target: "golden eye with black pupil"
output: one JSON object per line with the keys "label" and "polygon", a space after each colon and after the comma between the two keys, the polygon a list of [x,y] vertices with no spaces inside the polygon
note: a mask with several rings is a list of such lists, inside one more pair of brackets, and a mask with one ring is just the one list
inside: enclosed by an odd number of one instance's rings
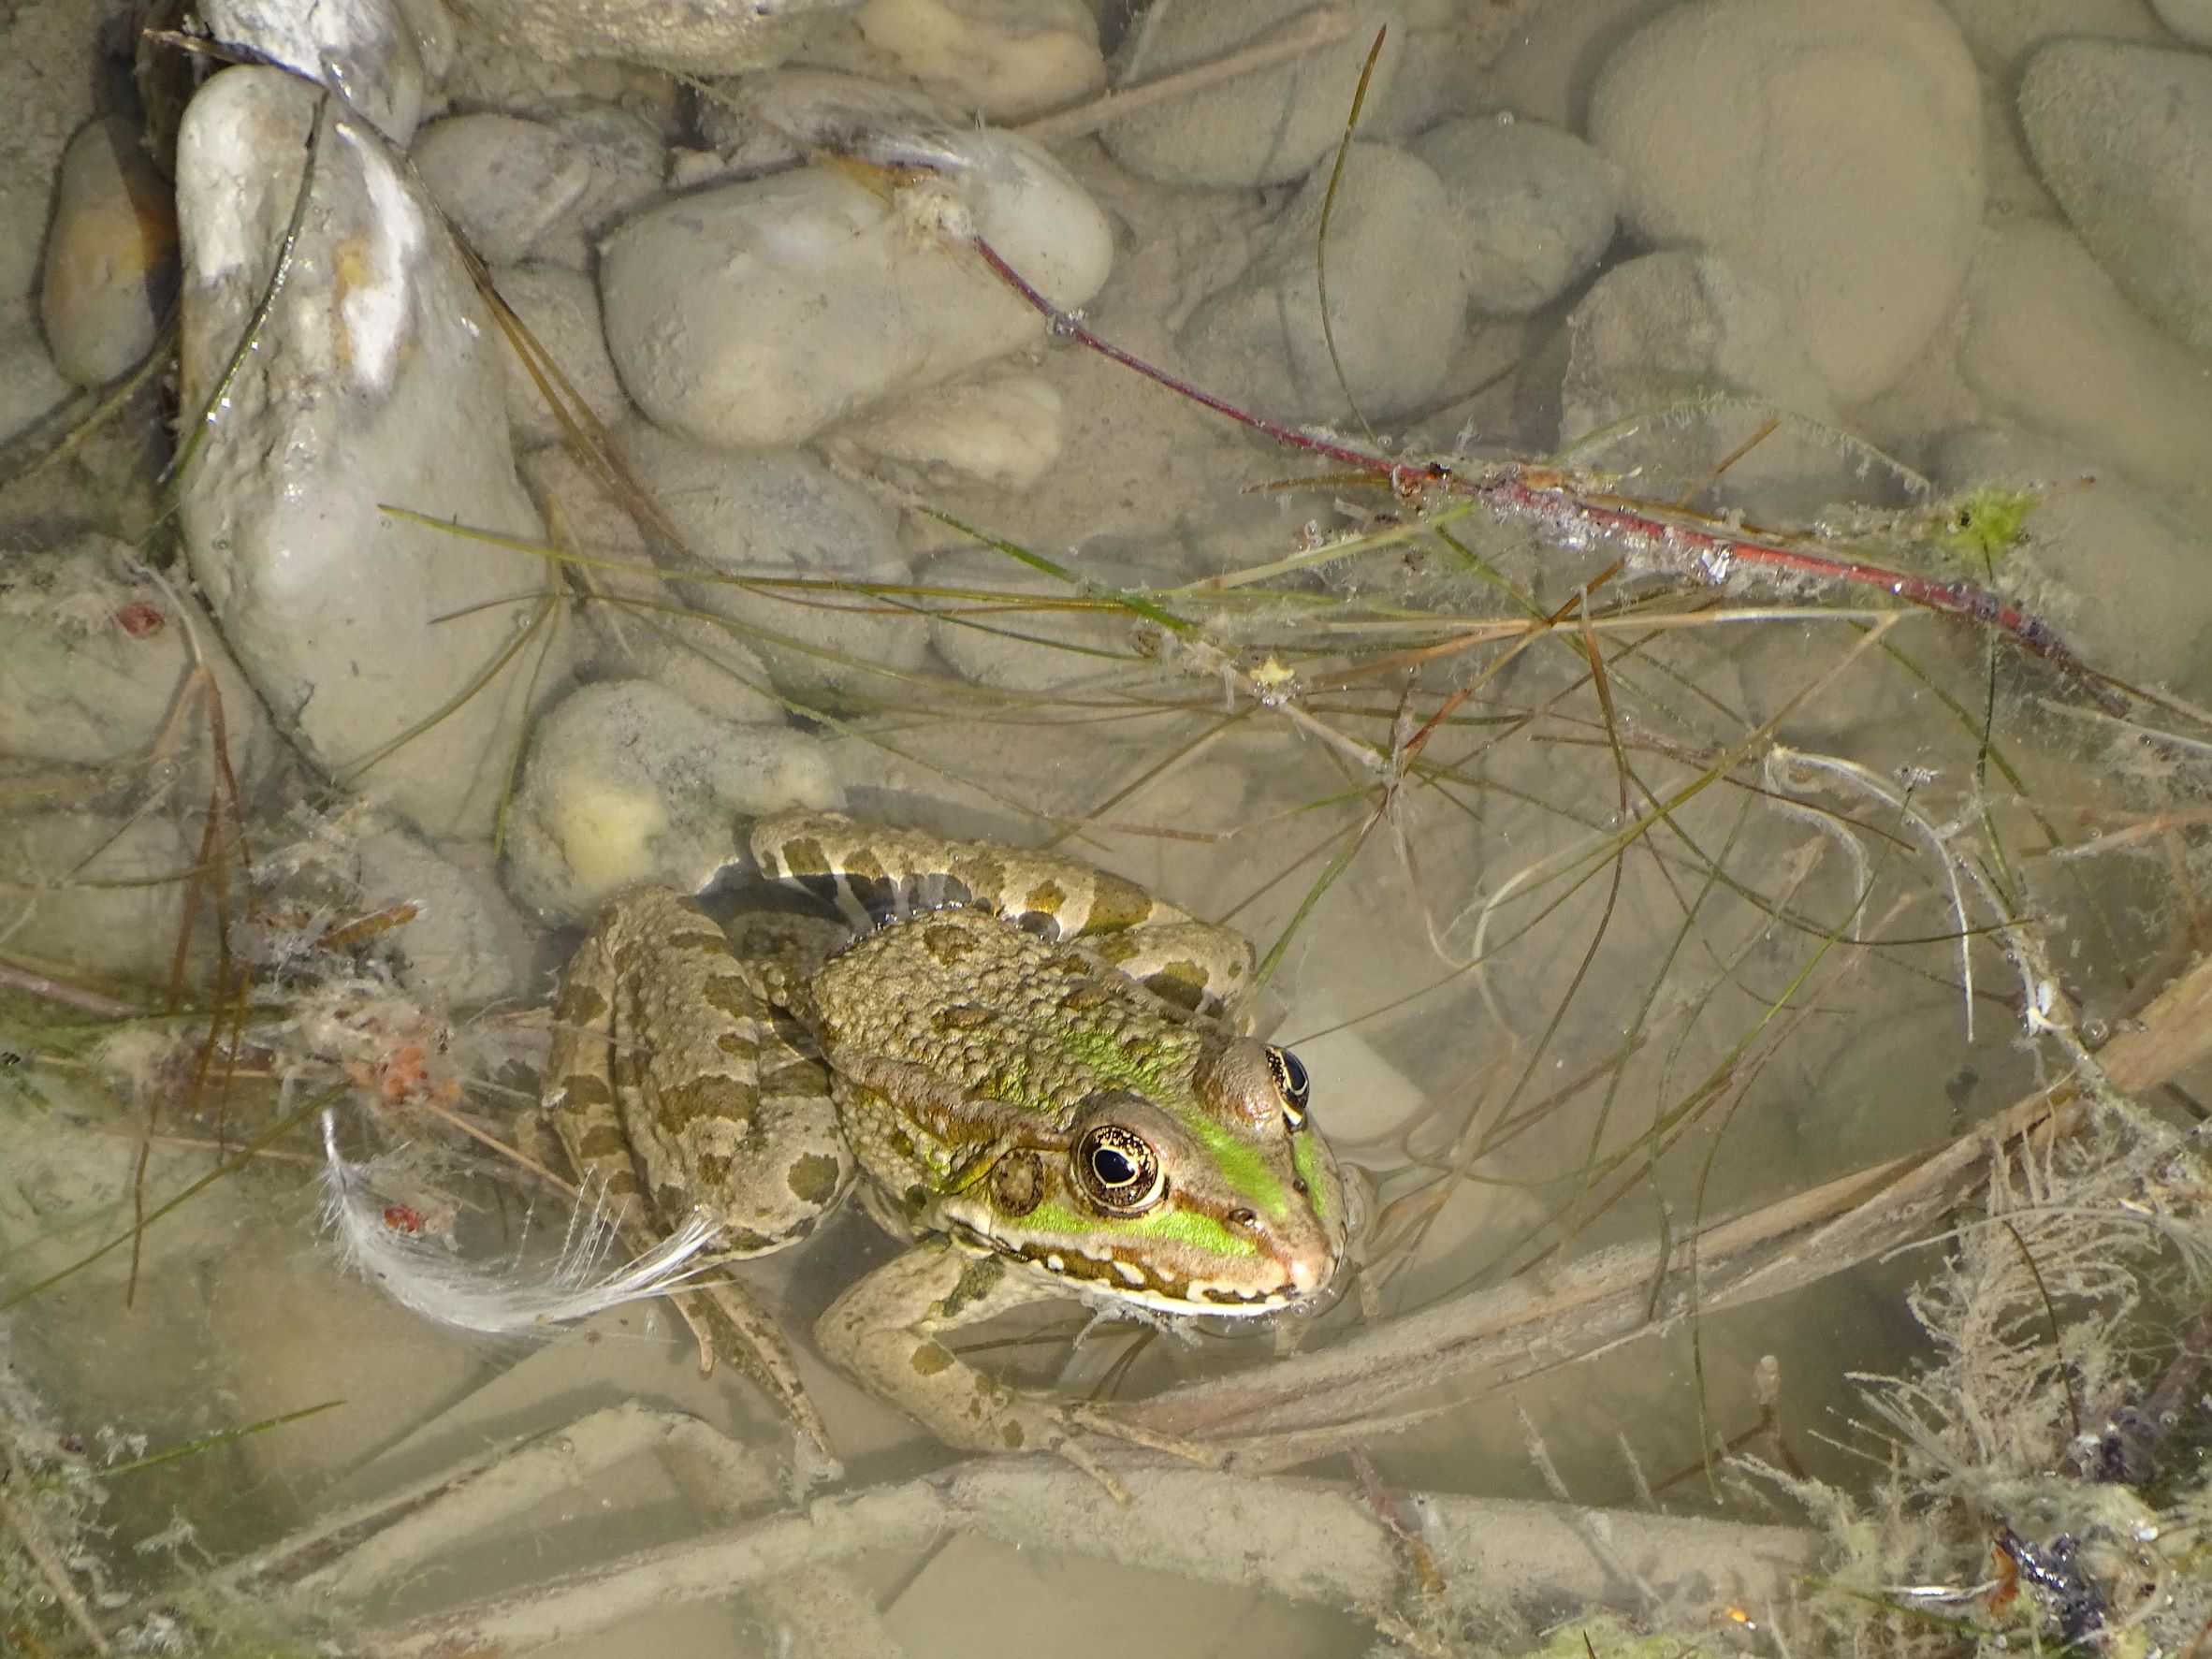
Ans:
{"label": "golden eye with black pupil", "polygon": [[1310,1079],[1306,1068],[1293,1053],[1285,1048],[1271,1045],[1266,1048],[1268,1064],[1282,1100],[1285,1118],[1291,1130],[1302,1128],[1305,1123],[1310,1094]]}
{"label": "golden eye with black pupil", "polygon": [[1077,1142],[1072,1155],[1073,1172],[1079,1186],[1099,1209],[1113,1215],[1132,1216],[1154,1207],[1166,1193],[1167,1181],[1156,1150],[1140,1135],[1120,1124],[1099,1124],[1087,1130]]}

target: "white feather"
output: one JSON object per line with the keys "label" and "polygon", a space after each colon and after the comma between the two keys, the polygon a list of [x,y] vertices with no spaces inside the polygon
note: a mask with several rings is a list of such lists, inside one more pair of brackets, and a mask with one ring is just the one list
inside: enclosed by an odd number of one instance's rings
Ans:
{"label": "white feather", "polygon": [[611,1269],[605,1266],[617,1238],[617,1218],[608,1213],[603,1191],[573,1212],[557,1259],[542,1270],[518,1264],[488,1265],[461,1259],[440,1242],[387,1224],[383,1202],[369,1182],[369,1166],[349,1162],[339,1150],[334,1112],[324,1112],[326,1215],[345,1263],[403,1306],[438,1323],[481,1332],[517,1335],[573,1321],[630,1302],[679,1291],[720,1262],[706,1254],[720,1230],[698,1210],[680,1229],[651,1249]]}

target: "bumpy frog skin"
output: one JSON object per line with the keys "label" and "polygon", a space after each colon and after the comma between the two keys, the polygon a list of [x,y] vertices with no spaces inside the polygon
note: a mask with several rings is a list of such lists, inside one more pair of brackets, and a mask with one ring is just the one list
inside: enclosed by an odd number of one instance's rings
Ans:
{"label": "bumpy frog skin", "polygon": [[[571,962],[546,1101],[573,1160],[658,1231],[703,1208],[737,1255],[762,1254],[803,1238],[861,1172],[875,1215],[916,1245],[846,1292],[816,1328],[824,1352],[951,1443],[970,1448],[1066,1446],[1078,1432],[1120,1433],[1109,1414],[1013,1390],[964,1364],[939,1340],[953,1330],[1041,1297],[1074,1294],[1098,1306],[1173,1315],[1259,1316],[1316,1296],[1333,1276],[1346,1246],[1346,1199],[1336,1162],[1308,1117],[1308,1077],[1295,1055],[1239,1033],[1234,1014],[1252,970],[1249,944],[1078,861],[803,814],[762,822],[749,840],[760,871],[839,908],[851,926],[761,918],[732,943],[691,899],[651,889],[618,900]],[[818,1443],[826,1439],[772,1324],[734,1284],[720,1283],[679,1302],[707,1354],[728,1352],[763,1381]]]}

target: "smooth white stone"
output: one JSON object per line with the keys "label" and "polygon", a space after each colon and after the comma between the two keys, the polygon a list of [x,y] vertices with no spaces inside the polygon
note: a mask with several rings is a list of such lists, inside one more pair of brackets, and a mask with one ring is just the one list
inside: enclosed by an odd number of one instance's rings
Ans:
{"label": "smooth white stone", "polygon": [[855,0],[455,0],[456,7],[494,38],[554,62],[604,58],[650,65],[677,74],[705,75],[735,74],[773,65],[803,45],[822,22],[851,8]]}
{"label": "smooth white stone", "polygon": [[177,235],[171,189],[143,151],[136,124],[109,116],[80,128],[63,157],[52,220],[48,228],[40,287],[40,320],[57,369],[80,386],[98,387],[126,373],[150,353],[177,288]]}
{"label": "smooth white stone", "polygon": [[[1342,36],[1287,63],[1255,70],[1112,123],[1099,135],[1109,153],[1126,167],[1164,183],[1219,187],[1275,184],[1301,179],[1341,141],[1374,38],[1386,22],[1392,25],[1370,80],[1363,114],[1380,119],[1389,106],[1406,36],[1400,7],[1365,2],[1346,7]],[[1162,7],[1134,27],[1113,67],[1115,88],[1129,89],[1274,40],[1317,8],[1302,0],[1205,0]]]}
{"label": "smooth white stone", "polygon": [[986,123],[1014,123],[1093,95],[1105,86],[1106,69],[1094,16],[1082,0],[866,0],[849,22],[866,51],[858,66],[885,75],[910,77],[956,109]]}
{"label": "smooth white stone", "polygon": [[1979,77],[1957,27],[1928,0],[1689,0],[1637,30],[1615,51],[1592,91],[1590,136],[1623,170],[1625,222],[1650,245],[1713,251],[1774,291],[1789,311],[1793,330],[1826,380],[1846,402],[1873,396],[1899,378],[1928,342],[1957,294],[1978,233],[1984,196]]}
{"label": "smooth white stone", "polygon": [[[534,542],[544,527],[514,474],[504,404],[503,341],[435,213],[380,139],[350,119],[324,115],[312,196],[284,284],[207,428],[183,483],[180,518],[192,568],[242,667],[303,754],[342,783],[381,798],[431,835],[483,834],[491,825],[534,680],[540,696],[560,684],[568,661],[557,610],[545,635],[515,648],[551,575],[539,559],[386,513],[388,504],[457,525]],[[179,199],[183,252],[182,401],[189,424],[207,404],[263,298],[293,209],[319,94],[279,70],[243,67],[221,73],[192,102],[180,140]]]}
{"label": "smooth white stone", "polygon": [[523,258],[542,234],[582,198],[592,176],[589,159],[547,125],[502,113],[481,112],[448,117],[424,129],[410,155],[423,184],[487,264],[507,264]]}
{"label": "smooth white stone", "polygon": [[1992,414],[2063,440],[2123,468],[2138,481],[2201,502],[2212,498],[2212,361],[2176,342],[2131,306],[2076,239],[2059,224],[2032,220],[1993,229],[1976,256],[1964,295],[1957,357],[1966,381]]}
{"label": "smooth white stone", "polygon": [[740,822],[776,810],[839,808],[844,800],[821,742],[784,726],[744,726],[713,718],[675,693],[647,681],[619,681],[580,687],[537,722],[519,779],[507,847],[506,883],[517,901],[548,922],[588,921],[614,893],[648,880],[695,891],[735,859]]}
{"label": "smooth white stone", "polygon": [[2212,58],[2201,53],[2069,38],[2052,42],[2032,55],[2021,79],[2018,99],[2021,124],[2044,181],[2086,244],[2116,284],[2152,319],[2201,350],[2212,351]]}
{"label": "smooth white stone", "polygon": [[975,377],[912,395],[878,409],[835,430],[834,442],[850,444],[881,463],[903,483],[922,488],[967,480],[1011,491],[1027,490],[1045,476],[1060,455],[1065,436],[1066,414],[1058,392],[1042,377],[1016,369],[986,369]]}
{"label": "smooth white stone", "polygon": [[792,584],[907,584],[911,569],[890,517],[871,497],[803,451],[729,457],[639,424],[622,436],[643,482],[682,535],[700,565],[670,564],[668,596],[737,625],[739,640],[765,660],[775,687],[808,707],[856,706],[898,699],[896,675],[919,665],[925,649],[924,632],[913,613],[892,601],[820,586],[747,587],[749,578]]}
{"label": "smooth white stone", "polygon": [[397,0],[201,0],[199,13],[216,40],[243,47],[297,71],[311,82],[330,84],[342,92],[354,109],[398,145],[408,145],[422,114],[427,89],[415,24]]}
{"label": "smooth white stone", "polygon": [[1332,168],[1319,167],[1263,239],[1244,276],[1202,303],[1178,334],[1178,343],[1200,383],[1279,418],[1335,420],[1354,412],[1383,420],[1419,407],[1441,389],[1464,330],[1467,281],[1461,240],[1464,230],[1433,170],[1416,157],[1385,146],[1359,142],[1346,154],[1326,242],[1329,333],[1325,335],[1315,256]]}
{"label": "smooth white stone", "polygon": [[655,422],[704,444],[737,450],[790,446],[889,395],[933,384],[1042,337],[1043,320],[939,225],[969,222],[1017,271],[1061,308],[1081,307],[1106,280],[1113,240],[1103,214],[1044,151],[1009,133],[979,131],[950,136],[955,169],[888,199],[843,169],[813,167],[706,191],[654,209],[616,230],[602,246],[603,309],[608,345],[631,397]]}
{"label": "smooth white stone", "polygon": [[1546,305],[1594,267],[1614,234],[1618,187],[1613,167],[1599,151],[1571,135],[1532,120],[1492,118],[1446,121],[1417,138],[1410,151],[1435,171],[1464,225],[1464,251],[1471,306],[1495,315],[1521,315]]}

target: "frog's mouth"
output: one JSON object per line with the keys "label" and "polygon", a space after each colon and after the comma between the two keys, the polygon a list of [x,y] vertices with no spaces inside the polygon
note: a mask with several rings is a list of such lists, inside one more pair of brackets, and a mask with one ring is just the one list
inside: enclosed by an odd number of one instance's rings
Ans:
{"label": "frog's mouth", "polygon": [[1179,1265],[1156,1247],[1134,1250],[1106,1239],[1082,1249],[1063,1238],[1024,1241],[993,1236],[955,1221],[951,1228],[955,1240],[970,1249],[1012,1259],[1051,1278],[1066,1283],[1073,1293],[1174,1316],[1253,1317],[1315,1302],[1326,1294],[1337,1264],[1336,1251],[1320,1259],[1236,1256],[1223,1262],[1242,1270],[1230,1275],[1214,1276],[1177,1271]]}

